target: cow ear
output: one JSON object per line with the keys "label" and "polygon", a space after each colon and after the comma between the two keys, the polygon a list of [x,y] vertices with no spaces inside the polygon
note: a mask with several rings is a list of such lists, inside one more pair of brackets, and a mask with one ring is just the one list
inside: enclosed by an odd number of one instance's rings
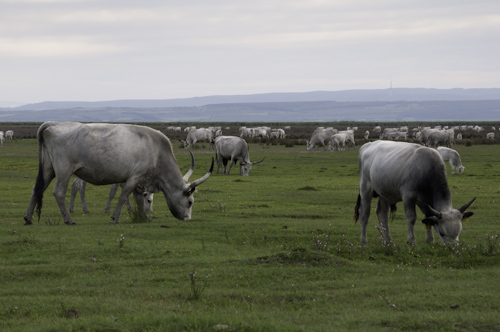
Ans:
{"label": "cow ear", "polygon": [[196,187],[190,187],[185,191],[185,195],[188,196],[192,195],[196,189]]}
{"label": "cow ear", "polygon": [[423,223],[428,226],[433,226],[438,224],[438,220],[437,218],[433,216],[433,217],[426,218],[422,220],[422,224]]}
{"label": "cow ear", "polygon": [[471,217],[473,214],[473,212],[466,212],[463,214],[462,221],[463,222],[467,222],[469,217]]}

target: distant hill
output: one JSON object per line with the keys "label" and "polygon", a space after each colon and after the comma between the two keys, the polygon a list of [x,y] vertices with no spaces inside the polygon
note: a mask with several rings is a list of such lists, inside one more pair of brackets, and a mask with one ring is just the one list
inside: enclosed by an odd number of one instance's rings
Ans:
{"label": "distant hill", "polygon": [[36,103],[13,108],[0,108],[0,122],[40,122],[49,120],[60,121],[104,122],[212,122],[274,122],[349,121],[435,121],[439,120],[458,121],[493,121],[500,120],[500,89],[414,89],[398,88],[396,89],[368,90],[324,91],[297,93],[273,93],[249,95],[196,97],[181,99],[153,100],[125,100],[94,102],[85,102],[69,101]]}

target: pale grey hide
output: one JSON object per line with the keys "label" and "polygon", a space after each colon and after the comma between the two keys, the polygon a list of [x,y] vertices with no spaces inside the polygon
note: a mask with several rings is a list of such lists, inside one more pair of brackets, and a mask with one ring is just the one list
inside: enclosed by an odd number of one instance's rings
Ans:
{"label": "pale grey hide", "polygon": [[[215,139],[216,158],[218,163],[217,174],[219,173],[219,169],[224,168],[223,174],[229,174],[234,163],[240,162],[240,175],[244,176],[248,176],[253,165],[262,162],[264,159],[252,163],[250,160],[247,142],[242,138],[234,136],[220,136]],[[226,172],[227,161],[230,161],[230,165]]]}
{"label": "pale grey hide", "polygon": [[66,207],[65,196],[70,179],[73,174],[94,185],[124,184],[117,206],[111,217],[113,222],[118,222],[121,209],[127,198],[137,188],[142,188],[139,194],[146,190],[152,193],[163,192],[170,210],[177,219],[190,220],[194,201],[193,194],[196,187],[206,181],[211,175],[214,163],[213,158],[211,168],[203,177],[190,183],[186,182],[194,169],[194,157],[190,169],[183,178],[177,163],[169,139],[159,131],[143,126],[120,124],[83,124],[75,122],[46,122],[40,126],[37,135],[39,150],[39,171],[28,208],[24,217],[26,225],[32,224],[32,218],[35,208],[40,219],[43,194],[52,180],[56,179],[53,193],[60,209],[64,222],[71,225],[74,223]]}
{"label": "pale grey hide", "polygon": [[372,197],[378,197],[376,212],[386,242],[392,241],[389,229],[389,211],[399,202],[403,201],[408,230],[407,243],[415,244],[414,226],[417,216],[415,206],[417,205],[425,216],[422,222],[428,226],[427,233],[427,242],[433,242],[434,238],[430,226],[433,226],[435,231],[443,242],[452,241],[458,241],[462,226],[462,219],[470,217],[473,213],[465,211],[475,199],[471,200],[459,209],[453,209],[451,195],[447,181],[444,162],[436,150],[412,143],[388,141],[374,141],[361,146],[359,154],[360,184],[360,190],[353,220],[360,219],[361,229],[361,244],[367,244],[367,228]]}
{"label": "pale grey hide", "polygon": [[13,140],[14,131],[12,130],[7,130],[5,133],[5,139],[9,140]]}
{"label": "pale grey hide", "polygon": [[345,147],[347,135],[344,133],[339,133],[332,136],[329,145],[329,150],[332,151],[345,151]]}
{"label": "pale grey hide", "polygon": [[333,135],[338,133],[338,130],[331,128],[328,129],[316,129],[313,133],[311,139],[312,140],[306,141],[307,145],[307,151],[309,151],[314,148],[315,145],[318,145],[318,149],[321,144],[326,152],[325,141],[329,142],[331,138]]}
{"label": "pale grey hide", "polygon": [[446,130],[438,130],[440,131],[435,131],[429,134],[428,138],[427,139],[426,146],[436,148],[437,146],[441,146],[445,145],[446,146],[451,147],[452,141],[449,132]]}
{"label": "pale grey hide", "polygon": [[204,128],[199,128],[189,131],[188,133],[185,141],[181,140],[184,144],[184,148],[188,150],[191,145],[195,150],[195,143],[199,141],[204,141],[209,143],[209,149],[211,149],[213,145],[214,134],[210,129]]}
{"label": "pale grey hide", "polygon": [[462,164],[461,159],[459,153],[455,150],[450,148],[444,147],[437,147],[437,150],[444,162],[448,161],[450,165],[452,170],[453,175],[456,169],[457,174],[461,174],[465,169],[465,168]]}
{"label": "pale grey hide", "polygon": [[[79,193],[80,195],[82,205],[82,209],[85,214],[89,214],[90,212],[88,209],[85,198],[86,182],[76,176],[71,187],[71,193],[69,207],[69,212],[72,213],[74,212],[74,204],[76,195]],[[146,219],[150,220],[147,213],[153,211],[153,204],[154,194],[143,190],[141,197],[137,197],[136,202],[138,209],[139,213]],[[123,186],[125,184],[113,184],[111,185],[107,203],[105,207],[105,213],[109,213],[110,208],[112,200],[115,196],[117,192],[119,186]],[[128,211],[132,211],[132,207],[130,203],[128,196],[126,203]],[[142,188],[138,188],[139,190],[134,190],[134,195],[137,195],[140,190]]]}

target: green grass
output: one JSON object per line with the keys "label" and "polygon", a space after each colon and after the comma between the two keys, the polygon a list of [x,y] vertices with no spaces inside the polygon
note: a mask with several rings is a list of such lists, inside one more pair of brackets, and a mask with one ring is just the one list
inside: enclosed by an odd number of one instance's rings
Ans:
{"label": "green grass", "polygon": [[[0,151],[0,322],[0,331],[364,331],[498,331],[500,259],[498,203],[500,199],[500,149],[498,145],[455,146],[467,170],[461,175],[453,175],[446,165],[455,208],[478,196],[469,210],[475,213],[462,232],[460,245],[425,244],[425,227],[419,223],[416,228],[417,246],[406,245],[406,227],[402,204],[390,225],[395,244],[383,245],[373,212],[370,220],[367,247],[359,247],[360,226],[352,221],[358,190],[357,150],[344,152],[305,151],[305,146],[262,145],[252,144],[250,150],[251,160],[267,159],[254,167],[248,177],[240,177],[236,167],[229,176],[215,174],[196,190],[192,221],[178,221],[171,215],[161,194],[156,194],[151,223],[135,223],[123,208],[119,224],[111,224],[110,214],[103,213],[109,187],[87,186],[87,202],[91,215],[83,215],[77,197],[73,216],[76,226],[68,226],[63,223],[50,186],[45,194],[41,220],[25,227],[23,218],[36,176],[38,159],[35,139],[5,142]],[[213,152],[200,148],[195,151],[196,167],[193,179],[201,176],[208,170]],[[190,154],[173,144],[181,171],[186,172],[190,165]]]}

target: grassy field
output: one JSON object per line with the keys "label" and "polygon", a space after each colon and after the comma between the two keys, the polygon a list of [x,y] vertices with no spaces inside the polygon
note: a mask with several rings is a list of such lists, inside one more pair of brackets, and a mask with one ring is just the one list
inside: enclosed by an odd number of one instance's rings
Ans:
{"label": "grassy field", "polygon": [[[91,215],[83,215],[78,198],[73,216],[76,226],[68,226],[63,223],[50,186],[45,194],[42,218],[31,226],[24,226],[23,216],[28,204],[38,165],[36,139],[22,139],[4,143],[0,153],[0,331],[412,331],[500,331],[500,257],[499,253],[500,145],[456,146],[466,169],[462,175],[453,175],[446,165],[455,208],[478,196],[470,209],[475,214],[464,226],[458,245],[425,244],[425,227],[419,222],[416,228],[417,246],[408,246],[402,204],[390,225],[395,244],[385,245],[381,239],[373,212],[370,220],[367,247],[359,247],[360,226],[352,221],[358,190],[357,150],[340,153],[318,151],[306,152],[304,146],[250,144],[251,160],[267,159],[254,167],[249,177],[239,177],[237,166],[229,176],[215,174],[196,190],[192,221],[178,221],[170,213],[162,194],[156,194],[151,223],[138,223],[123,209],[119,224],[111,224],[110,215],[103,212],[110,186],[87,186],[87,202]],[[209,168],[213,152],[206,147],[195,150],[196,168],[193,179],[202,176]],[[182,173],[186,172],[191,164],[189,154],[177,144],[173,144]]]}

